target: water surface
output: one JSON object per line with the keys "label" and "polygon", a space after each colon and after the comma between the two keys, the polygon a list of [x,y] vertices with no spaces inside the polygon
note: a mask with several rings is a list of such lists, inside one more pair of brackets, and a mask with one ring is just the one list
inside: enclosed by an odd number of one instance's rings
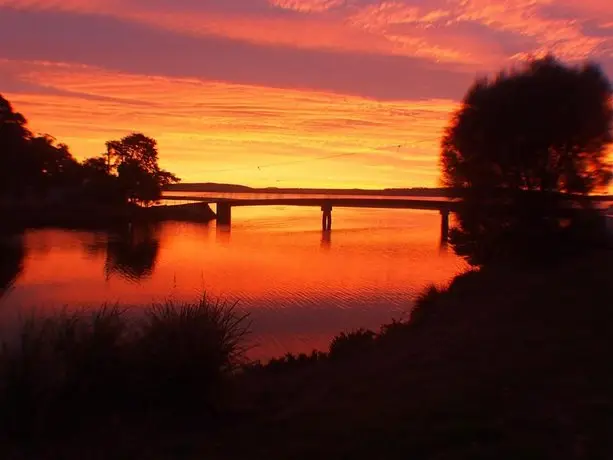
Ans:
{"label": "water surface", "polygon": [[112,233],[73,231],[55,229],[29,230],[22,235],[2,238],[3,260],[0,272],[0,318],[5,326],[14,321],[15,316],[31,309],[48,310],[77,305],[89,308],[105,303],[120,303],[134,309],[170,298],[180,300],[197,298],[201,292],[239,302],[239,307],[250,312],[253,323],[252,342],[258,345],[250,354],[257,359],[290,352],[300,352],[326,348],[331,337],[341,331],[362,327],[375,329],[394,318],[405,318],[417,294],[430,283],[445,284],[456,274],[466,269],[465,263],[440,243],[440,214],[428,211],[365,209],[334,209],[333,231],[324,233],[320,230],[321,214],[319,209],[271,206],[233,209],[233,228],[217,228],[214,222],[208,225],[169,222],[149,228],[128,228]]}

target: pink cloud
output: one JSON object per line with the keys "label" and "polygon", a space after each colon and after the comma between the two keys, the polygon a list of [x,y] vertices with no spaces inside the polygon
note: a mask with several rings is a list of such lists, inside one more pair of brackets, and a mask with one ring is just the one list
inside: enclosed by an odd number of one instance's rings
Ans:
{"label": "pink cloud", "polygon": [[531,49],[512,57],[523,57],[527,54],[542,54],[548,52],[552,52],[565,59],[582,59],[593,54],[601,44],[605,43],[609,39],[602,37],[587,36],[582,32],[581,25],[575,18],[550,18],[542,14],[541,7],[555,5],[553,0],[510,0],[503,2],[495,0],[466,0],[460,12],[454,17],[453,21],[471,21],[480,23],[494,30],[500,30],[531,38],[535,41],[536,46]]}
{"label": "pink cloud", "polygon": [[327,11],[345,4],[346,0],[269,0],[270,4],[277,7],[296,11],[304,13],[319,12]]}
{"label": "pink cloud", "polygon": [[[578,2],[570,0],[457,0],[426,2],[414,0],[379,1],[315,0],[229,0],[219,4],[208,2],[157,0],[147,2],[140,0],[0,0],[0,5],[21,9],[54,10],[112,16],[186,34],[201,36],[215,35],[263,45],[278,45],[304,49],[329,49],[350,52],[363,52],[417,57],[435,62],[453,63],[478,68],[499,66],[505,59],[552,51],[564,58],[572,59],[595,56],[611,46],[611,37],[589,35],[582,29],[583,21],[597,21],[605,26],[613,21],[613,9],[606,0],[589,0]],[[508,53],[505,40],[522,39],[522,49]],[[471,32],[457,26],[464,23],[479,24],[482,29]],[[508,33],[508,39],[497,36],[492,40],[487,34]],[[281,9],[289,10],[297,14],[278,14]],[[556,14],[546,13],[554,8]]]}

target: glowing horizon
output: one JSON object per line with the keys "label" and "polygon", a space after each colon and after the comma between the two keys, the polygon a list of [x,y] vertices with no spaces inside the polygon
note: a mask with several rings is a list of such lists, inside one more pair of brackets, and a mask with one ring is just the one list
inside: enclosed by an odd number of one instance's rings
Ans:
{"label": "glowing horizon", "polygon": [[502,3],[492,0],[408,0],[386,1],[360,0],[227,0],[223,2],[183,0],[0,0],[0,42],[13,45],[0,50],[0,92],[26,117],[34,133],[48,133],[67,145],[78,160],[102,153],[106,141],[139,131],[158,140],[161,165],[188,182],[223,182],[255,186],[347,188],[428,187],[439,186],[438,152],[440,136],[464,93],[477,75],[491,74],[528,56],[552,52],[570,62],[588,58],[598,61],[610,78],[613,74],[613,5],[604,0],[587,0],[578,4],[570,0],[512,0]]}

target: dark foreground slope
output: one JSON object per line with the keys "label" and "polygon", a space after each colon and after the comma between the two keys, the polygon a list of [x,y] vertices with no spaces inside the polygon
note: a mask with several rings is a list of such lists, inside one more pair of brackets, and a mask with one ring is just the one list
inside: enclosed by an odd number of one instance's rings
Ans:
{"label": "dark foreground slope", "polygon": [[438,459],[515,458],[611,458],[613,445],[613,259],[608,252],[549,270],[514,272],[500,270],[466,274],[456,279],[447,292],[426,296],[412,324],[386,335],[368,351],[343,362],[329,361],[286,374],[275,374],[263,382],[244,382],[252,391],[253,413],[223,441],[223,456],[261,458],[418,458]]}
{"label": "dark foreground slope", "polygon": [[422,298],[410,324],[394,324],[373,340],[347,341],[342,352],[248,370],[230,381],[219,414],[191,414],[189,418],[123,418],[86,427],[72,437],[40,443],[33,458],[232,459],[547,459],[609,459],[613,452],[613,259],[610,251],[579,258],[556,268],[533,270],[484,270],[459,276],[445,292],[432,291]]}

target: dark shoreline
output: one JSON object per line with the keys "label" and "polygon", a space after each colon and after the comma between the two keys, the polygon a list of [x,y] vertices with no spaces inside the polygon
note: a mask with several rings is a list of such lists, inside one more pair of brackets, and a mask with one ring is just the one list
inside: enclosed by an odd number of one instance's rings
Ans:
{"label": "dark shoreline", "polygon": [[0,207],[0,229],[7,230],[22,230],[28,228],[57,227],[80,229],[105,229],[130,224],[146,224],[173,220],[200,223],[208,223],[217,217],[208,204],[204,203],[190,203],[177,205],[143,207],[135,206],[108,206],[96,205],[44,206],[36,205],[4,206]]}

